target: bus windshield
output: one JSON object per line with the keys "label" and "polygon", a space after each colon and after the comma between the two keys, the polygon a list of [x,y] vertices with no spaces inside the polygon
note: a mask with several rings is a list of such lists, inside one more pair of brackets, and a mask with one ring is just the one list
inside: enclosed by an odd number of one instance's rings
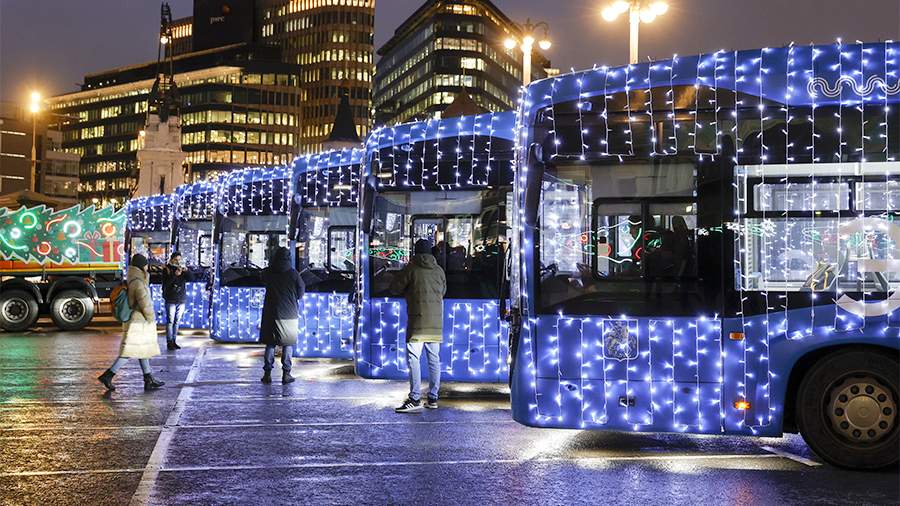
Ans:
{"label": "bus windshield", "polygon": [[500,278],[506,246],[506,230],[505,210],[508,192],[495,190],[478,191],[453,191],[388,192],[376,196],[374,205],[373,228],[369,246],[370,260],[371,292],[373,297],[385,297],[395,295],[390,292],[390,283],[396,273],[408,263],[416,240],[427,239],[433,244],[432,253],[447,275],[448,289],[446,299],[499,298]]}
{"label": "bus windshield", "polygon": [[307,290],[314,292],[351,291],[353,286],[353,275],[356,267],[354,261],[355,224],[357,217],[355,208],[334,207],[304,208],[299,219],[296,248],[297,269],[305,274],[303,278],[307,285]]}
{"label": "bus windshield", "polygon": [[211,223],[207,221],[185,221],[178,224],[177,239],[178,249],[182,256],[184,262],[187,267],[193,270],[198,270],[207,269],[212,266],[212,244]]}
{"label": "bus windshield", "polygon": [[545,169],[539,213],[539,299],[541,312],[579,314],[621,314],[638,315],[649,309],[649,303],[679,295],[673,313],[696,314],[704,298],[698,282],[696,169],[694,162],[676,157],[648,160],[630,160],[626,163],[582,162],[550,164]]}
{"label": "bus windshield", "polygon": [[222,284],[226,286],[261,286],[260,278],[261,270],[268,266],[269,261],[277,248],[288,246],[287,230],[288,216],[234,216],[222,218],[222,229],[220,255],[220,267],[222,274]]}

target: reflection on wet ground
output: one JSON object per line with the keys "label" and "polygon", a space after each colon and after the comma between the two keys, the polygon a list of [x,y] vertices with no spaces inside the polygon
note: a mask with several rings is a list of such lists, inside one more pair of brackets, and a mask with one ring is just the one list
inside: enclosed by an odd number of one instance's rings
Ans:
{"label": "reflection on wet ground", "polygon": [[507,385],[444,384],[440,409],[404,416],[392,412],[406,395],[406,383],[358,379],[346,362],[295,360],[294,373],[298,380],[290,385],[260,383],[262,355],[261,347],[217,345],[200,335],[182,337],[183,350],[152,359],[153,368],[167,384],[163,390],[144,394],[138,364],[129,364],[115,377],[117,391],[105,395],[95,378],[114,358],[119,339],[114,325],[77,333],[34,332],[0,337],[0,504],[231,504],[266,503],[343,504],[491,504],[495,503],[554,504],[588,503],[897,504],[899,496],[897,471],[858,474],[822,465],[797,436],[782,438],[746,438],[653,434],[630,434],[527,428],[510,420]]}

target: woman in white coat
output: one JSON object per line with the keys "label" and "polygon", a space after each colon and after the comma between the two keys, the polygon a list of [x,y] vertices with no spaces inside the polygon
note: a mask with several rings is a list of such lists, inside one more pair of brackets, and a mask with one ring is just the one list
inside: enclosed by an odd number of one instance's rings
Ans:
{"label": "woman in white coat", "polygon": [[154,379],[150,371],[149,359],[160,354],[155,318],[155,313],[149,287],[149,274],[148,267],[149,263],[146,257],[140,254],[134,254],[131,259],[127,273],[127,287],[128,301],[132,311],[130,319],[123,326],[123,338],[120,349],[119,356],[110,368],[105,371],[98,379],[109,391],[116,390],[111,381],[119,368],[127,362],[129,358],[139,359],[143,374],[145,390],[155,390],[161,387],[165,383]]}

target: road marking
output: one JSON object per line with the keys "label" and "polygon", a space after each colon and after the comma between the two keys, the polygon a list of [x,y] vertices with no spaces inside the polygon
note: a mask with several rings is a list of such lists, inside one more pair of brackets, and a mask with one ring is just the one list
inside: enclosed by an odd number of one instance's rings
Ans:
{"label": "road marking", "polygon": [[[726,454],[724,455],[680,455],[668,456],[658,455],[574,458],[553,457],[530,459],[515,458],[503,459],[481,459],[430,461],[396,461],[362,462],[309,463],[299,464],[272,464],[217,466],[184,466],[161,468],[156,471],[156,477],[161,473],[273,470],[312,469],[400,467],[472,465],[551,463],[598,464],[617,462],[642,461],[679,461],[724,460],[772,459],[787,458],[776,454]],[[29,471],[0,473],[0,477],[42,476],[91,474],[105,474],[147,472],[143,469],[124,469],[44,471]]]}
{"label": "road marking", "polygon": [[204,341],[199,348],[190,369],[172,410],[164,425],[144,470],[137,488],[130,502],[131,505],[145,505],[149,503],[149,499],[172,440],[177,430],[180,419],[186,408],[187,403],[191,398],[193,390],[192,384],[199,373],[201,363],[208,349]]}
{"label": "road marking", "polygon": [[[280,422],[238,422],[230,424],[183,424],[178,426],[179,429],[236,428],[267,428],[290,427],[366,426],[397,426],[420,425],[447,425],[454,424],[477,425],[489,425],[518,424],[513,420],[439,420],[392,422],[377,421],[363,422]],[[46,425],[42,426],[25,425],[16,427],[0,428],[0,432],[63,431],[141,430],[157,430],[165,426],[156,425],[128,426],[60,426]]]}
{"label": "road marking", "polygon": [[822,466],[822,464],[813,460],[788,452],[769,446],[762,446],[761,449],[794,461],[805,465],[811,467],[817,467]]}

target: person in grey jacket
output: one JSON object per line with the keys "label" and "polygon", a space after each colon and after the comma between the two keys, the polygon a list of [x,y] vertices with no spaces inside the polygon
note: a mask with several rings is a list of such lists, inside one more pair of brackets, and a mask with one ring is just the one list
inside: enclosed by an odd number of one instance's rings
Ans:
{"label": "person in grey jacket", "polygon": [[294,347],[298,342],[299,320],[298,303],[304,297],[305,286],[300,274],[291,265],[290,251],[284,247],[279,247],[275,252],[268,266],[263,273],[263,280],[266,290],[262,313],[260,329],[260,340],[266,347],[264,358],[264,375],[261,380],[264,383],[272,383],[271,372],[274,366],[275,346],[282,346],[282,384],[289,384],[296,380],[290,374],[292,366],[291,359]]}
{"label": "person in grey jacket", "polygon": [[429,389],[424,407],[435,410],[438,406],[438,395],[440,384],[440,359],[439,355],[443,330],[443,299],[446,293],[447,285],[445,273],[432,254],[432,244],[429,240],[421,239],[414,244],[414,255],[404,269],[397,274],[391,284],[391,291],[398,295],[404,296],[407,306],[407,357],[409,373],[410,391],[409,396],[401,406],[394,410],[399,413],[408,413],[422,411],[420,358],[424,348],[428,362]]}

